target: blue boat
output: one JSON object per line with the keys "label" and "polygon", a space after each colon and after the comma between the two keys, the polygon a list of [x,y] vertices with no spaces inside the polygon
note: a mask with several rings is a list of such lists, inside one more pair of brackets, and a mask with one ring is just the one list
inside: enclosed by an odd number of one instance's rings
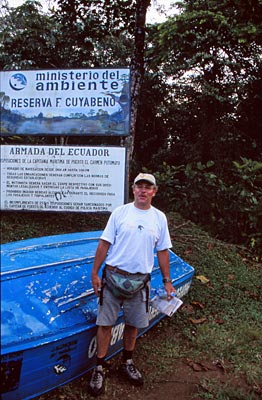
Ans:
{"label": "blue boat", "polygon": [[[96,350],[96,317],[98,303],[91,284],[91,272],[95,251],[102,231],[94,231],[42,237],[9,243],[1,245],[1,396],[2,400],[16,400],[31,399],[79,377],[94,367]],[[183,297],[189,290],[195,270],[170,250],[171,277],[179,298]],[[123,316],[120,312],[117,323],[113,328],[108,358],[112,357],[122,349]],[[153,290],[162,287],[162,278],[156,257],[152,274],[151,283]],[[150,306],[150,327],[139,331],[139,336],[160,321],[165,316]]]}

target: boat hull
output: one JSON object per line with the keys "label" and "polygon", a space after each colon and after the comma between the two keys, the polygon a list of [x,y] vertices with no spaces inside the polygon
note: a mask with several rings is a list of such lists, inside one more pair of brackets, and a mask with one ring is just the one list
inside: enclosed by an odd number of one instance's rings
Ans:
{"label": "boat hull", "polygon": [[[1,312],[2,337],[1,350],[1,399],[6,400],[20,400],[31,399],[66,383],[82,375],[94,367],[96,351],[96,329],[97,299],[92,289],[90,274],[96,248],[101,232],[90,232],[46,237],[2,245],[1,258],[2,263],[1,284],[2,307]],[[194,269],[170,251],[171,278],[180,298],[188,293],[194,273]],[[124,322],[121,312],[112,332],[108,355],[109,359],[122,350]],[[139,337],[165,317],[150,305],[150,323],[148,327],[139,331]],[[162,287],[162,278],[155,255],[155,264],[151,278],[151,287],[154,289]]]}

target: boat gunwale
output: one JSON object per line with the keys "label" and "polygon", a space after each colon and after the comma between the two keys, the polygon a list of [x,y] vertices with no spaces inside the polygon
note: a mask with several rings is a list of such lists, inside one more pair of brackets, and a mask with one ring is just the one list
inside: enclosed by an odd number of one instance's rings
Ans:
{"label": "boat gunwale", "polygon": [[[20,253],[30,252],[34,251],[38,251],[40,249],[44,249],[42,250],[56,248],[65,247],[70,245],[83,244],[82,242],[97,241],[101,238],[99,237],[89,237],[91,238],[86,237],[86,238],[68,240],[50,243],[48,244],[37,244],[23,247],[15,249],[5,250],[1,250],[1,253],[10,253],[10,257]],[[12,245],[16,243],[21,243],[24,241],[18,241],[20,242],[11,242],[1,245],[3,246],[7,245]],[[25,241],[30,241],[35,240],[37,241],[41,239],[41,237],[33,239],[26,239]],[[47,238],[54,238],[59,237],[64,235],[54,235]],[[66,236],[71,234],[65,234]]]}
{"label": "boat gunwale", "polygon": [[[34,270],[38,270],[42,268],[49,268],[57,266],[59,267],[64,264],[66,268],[66,264],[71,264],[75,262],[79,264],[82,264],[87,262],[85,261],[90,261],[89,262],[94,259],[94,256],[88,256],[90,257],[85,257],[72,259],[60,261],[56,261],[52,263],[45,264],[33,266],[11,270],[1,272],[0,276],[10,275],[17,274],[21,274],[23,277],[23,272],[27,272]],[[78,265],[70,265],[73,267],[78,267]]]}

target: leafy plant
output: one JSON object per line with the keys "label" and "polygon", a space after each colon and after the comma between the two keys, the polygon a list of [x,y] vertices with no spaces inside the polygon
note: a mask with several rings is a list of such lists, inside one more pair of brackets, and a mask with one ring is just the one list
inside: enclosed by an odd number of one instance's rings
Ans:
{"label": "leafy plant", "polygon": [[220,172],[213,160],[204,164],[200,162],[177,166],[171,166],[164,162],[155,173],[160,188],[159,192],[165,195],[156,197],[156,204],[163,208],[180,212],[185,217],[190,219],[206,228],[209,232],[233,243],[243,244],[249,247],[252,252],[260,258],[261,250],[262,192],[261,188],[262,176],[262,162],[243,158],[239,161],[233,161],[231,170],[226,173]]}

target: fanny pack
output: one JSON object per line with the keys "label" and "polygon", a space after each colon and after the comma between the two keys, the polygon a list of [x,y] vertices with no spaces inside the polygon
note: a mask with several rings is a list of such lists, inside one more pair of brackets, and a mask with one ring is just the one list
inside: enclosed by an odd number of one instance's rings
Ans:
{"label": "fanny pack", "polygon": [[138,292],[144,288],[150,280],[150,273],[144,274],[139,273],[135,274],[126,273],[126,274],[117,272],[117,269],[113,270],[109,270],[106,266],[103,271],[103,283],[107,285],[108,289],[112,292],[115,297],[120,298],[124,298],[126,299],[131,298]]}

